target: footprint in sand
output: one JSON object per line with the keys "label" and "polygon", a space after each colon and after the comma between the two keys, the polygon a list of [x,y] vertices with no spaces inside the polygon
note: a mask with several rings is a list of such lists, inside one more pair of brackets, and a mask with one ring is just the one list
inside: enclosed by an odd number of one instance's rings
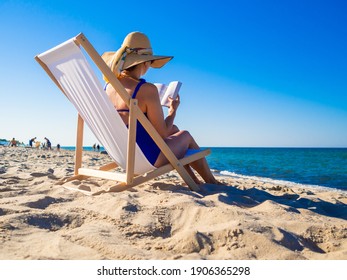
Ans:
{"label": "footprint in sand", "polygon": [[54,198],[49,196],[45,196],[45,197],[39,199],[35,201],[25,203],[24,205],[31,208],[40,209],[45,209],[51,205],[52,204],[65,202],[70,200],[65,199],[61,198]]}
{"label": "footprint in sand", "polygon": [[52,231],[56,231],[64,227],[68,227],[73,228],[79,227],[83,224],[83,220],[78,218],[78,217],[67,215],[63,216],[59,215],[56,215],[52,213],[46,213],[42,214],[35,215],[29,215],[23,218],[25,219],[22,221],[29,225],[37,227],[41,229],[44,229]]}
{"label": "footprint in sand", "polygon": [[34,173],[30,173],[31,176],[36,177],[42,177],[50,175],[50,173],[35,172]]}

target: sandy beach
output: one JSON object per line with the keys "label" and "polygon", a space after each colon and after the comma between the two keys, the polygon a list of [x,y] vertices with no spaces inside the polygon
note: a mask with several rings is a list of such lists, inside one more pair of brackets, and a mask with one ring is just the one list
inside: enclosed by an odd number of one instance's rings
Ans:
{"label": "sandy beach", "polygon": [[[217,177],[228,186],[203,185],[201,193],[191,192],[174,171],[135,188],[119,193],[108,193],[95,196],[89,196],[66,189],[57,183],[60,179],[73,174],[73,163],[74,153],[70,151],[46,151],[37,149],[0,147],[0,259],[5,260],[31,259],[102,260],[108,259],[143,260],[153,259],[158,260],[194,259],[223,260],[235,259],[240,260],[299,260],[303,259],[318,260],[347,260],[347,192],[289,186],[233,177]],[[94,152],[84,152],[84,166],[92,168],[110,162],[109,156]],[[112,181],[89,179],[82,181],[75,181],[68,183],[98,186],[111,185]]]}

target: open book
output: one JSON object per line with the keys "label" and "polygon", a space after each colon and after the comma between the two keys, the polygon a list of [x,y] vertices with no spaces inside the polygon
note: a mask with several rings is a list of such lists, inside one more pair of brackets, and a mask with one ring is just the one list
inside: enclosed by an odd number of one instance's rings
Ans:
{"label": "open book", "polygon": [[159,96],[161,103],[162,107],[163,106],[169,107],[170,101],[169,102],[169,97],[173,98],[171,99],[176,99],[182,83],[178,81],[172,81],[167,85],[158,83],[154,83],[154,84],[158,89]]}

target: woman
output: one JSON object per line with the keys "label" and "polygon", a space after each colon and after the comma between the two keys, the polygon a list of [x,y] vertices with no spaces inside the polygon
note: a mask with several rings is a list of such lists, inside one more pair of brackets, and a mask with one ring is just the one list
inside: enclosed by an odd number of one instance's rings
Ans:
{"label": "woman", "polygon": [[[102,57],[111,69],[117,76],[120,82],[125,88],[129,95],[138,100],[138,106],[146,116],[173,152],[178,159],[183,158],[188,149],[197,150],[200,148],[188,131],[181,131],[173,124],[180,101],[179,96],[176,100],[172,100],[169,108],[167,117],[165,119],[160,102],[157,87],[141,78],[147,72],[150,67],[156,68],[160,68],[174,57],[168,56],[157,56],[153,54],[150,42],[145,34],[138,32],[132,32],[126,36],[120,49],[116,52],[110,52],[104,53]],[[137,125],[137,136],[136,141],[139,146],[151,164],[157,167],[165,165],[169,162],[139,122]],[[194,169],[199,173],[206,183],[220,184],[214,177],[207,163],[206,159],[200,159],[185,167],[196,183],[201,184],[190,167]],[[129,109],[123,100],[104,76],[106,83],[105,89],[111,101],[119,113],[126,125],[128,125]]]}

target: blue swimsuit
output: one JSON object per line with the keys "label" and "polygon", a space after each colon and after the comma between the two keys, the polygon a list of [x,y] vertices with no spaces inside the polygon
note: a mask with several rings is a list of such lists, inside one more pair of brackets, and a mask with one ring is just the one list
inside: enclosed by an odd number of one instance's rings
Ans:
{"label": "blue swimsuit", "polygon": [[[149,162],[150,162],[153,166],[156,161],[160,153],[160,149],[159,148],[154,141],[139,121],[137,121],[136,137],[136,141],[138,145]],[[147,82],[143,79],[140,79],[140,81],[137,85],[132,96],[133,99],[135,99],[138,92],[141,86]],[[121,110],[116,110],[119,112],[129,112],[128,108]],[[147,115],[145,112],[145,116],[147,117]]]}

